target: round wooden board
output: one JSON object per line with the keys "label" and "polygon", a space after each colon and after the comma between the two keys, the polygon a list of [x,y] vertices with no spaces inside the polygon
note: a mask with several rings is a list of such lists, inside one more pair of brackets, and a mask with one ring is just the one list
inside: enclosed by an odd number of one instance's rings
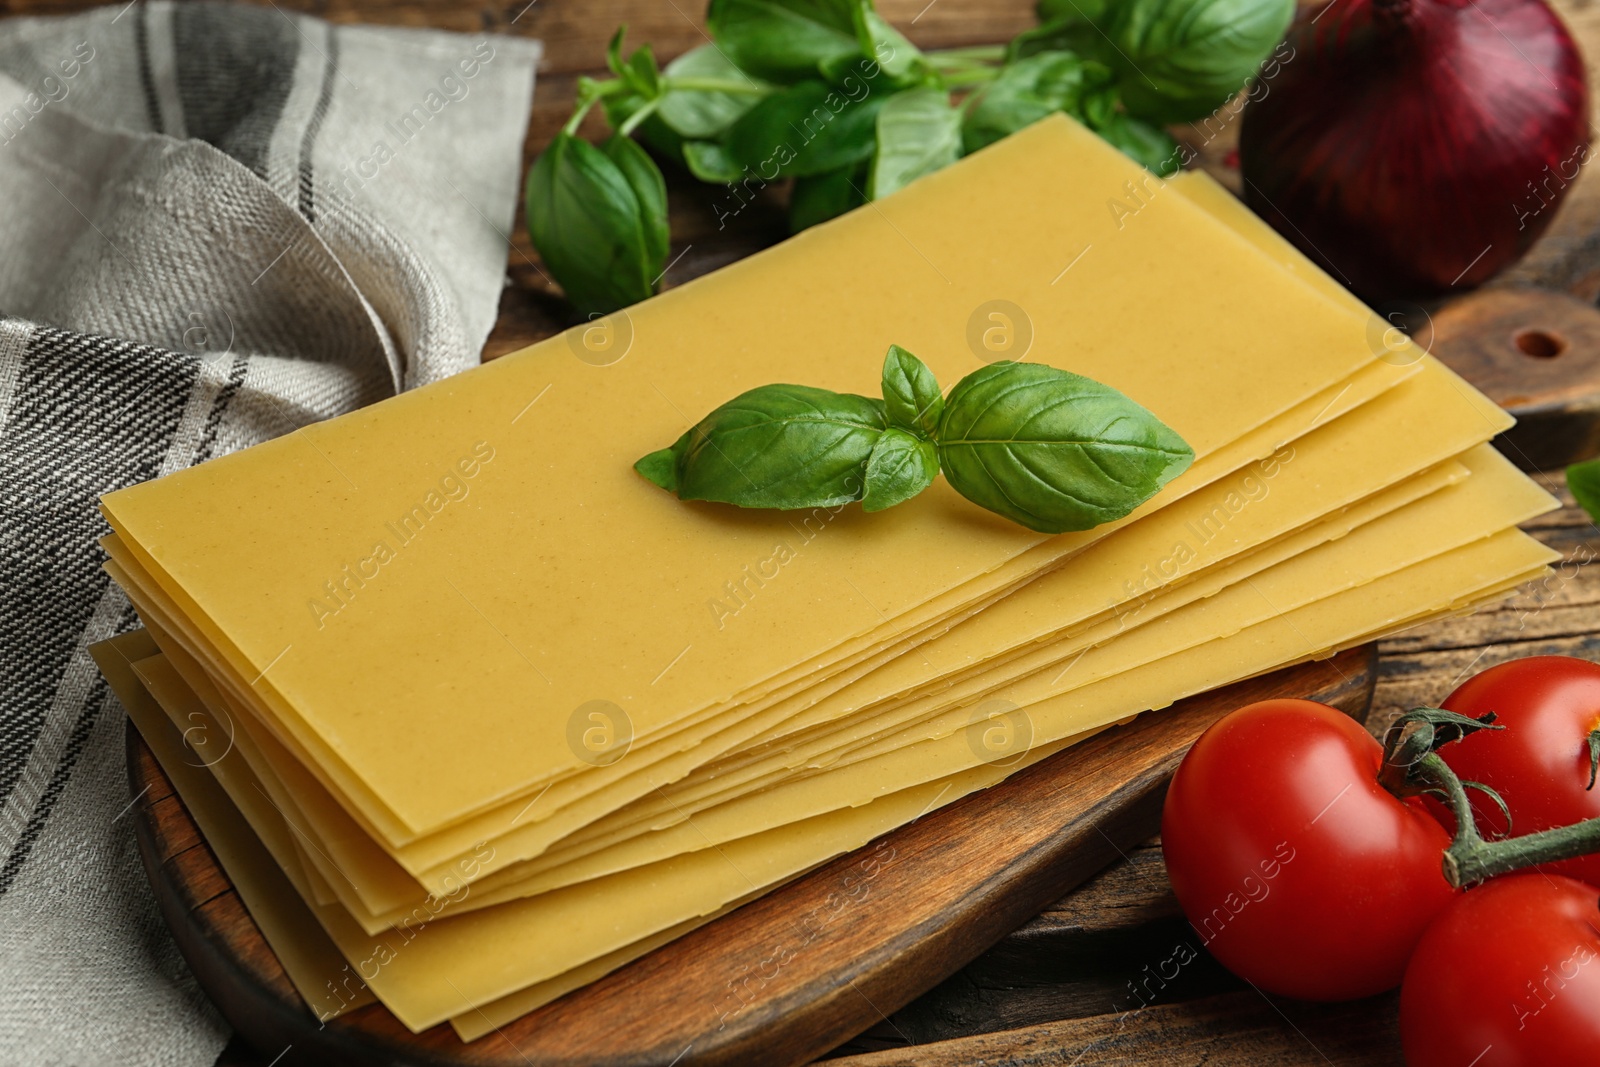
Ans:
{"label": "round wooden board", "polygon": [[320,1025],[292,986],[153,754],[130,723],[127,738],[129,779],[141,856],[165,918],[201,984],[240,1033],[275,1064],[406,1065],[582,1065],[801,1064],[827,1051],[911,1001],[1156,830],[1166,781],[1200,732],[1237,705],[1272,696],[1311,696],[1365,719],[1376,678],[1376,646],[1369,645],[1185,700],[1094,737],[994,786],[940,809],[469,1045],[444,1024],[414,1035],[378,1004]]}

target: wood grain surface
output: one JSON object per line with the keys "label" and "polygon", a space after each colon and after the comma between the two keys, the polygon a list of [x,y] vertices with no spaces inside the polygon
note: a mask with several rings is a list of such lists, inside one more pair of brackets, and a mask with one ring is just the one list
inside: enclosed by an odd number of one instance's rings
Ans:
{"label": "wood grain surface", "polygon": [[994,786],[939,809],[468,1045],[444,1024],[414,1036],[376,1003],[320,1025],[286,981],[148,749],[130,726],[129,781],[142,856],[165,918],[204,988],[257,1051],[287,1048],[286,1064],[541,1065],[667,1067],[803,1064],[881,1021],[1139,843],[1157,827],[1166,784],[1187,748],[1210,724],[1242,704],[1276,695],[1312,696],[1364,717],[1372,695],[1374,649],[1367,646],[1197,696],[1092,737]]}
{"label": "wood grain surface", "polygon": [[[1083,890],[1058,900],[924,996],[888,1016],[840,1049],[841,1064],[1032,1064],[1169,1063],[1322,1065],[1395,1064],[1393,1003],[1386,999],[1326,1009],[1268,1001],[1216,969],[1196,968],[1130,1016],[1127,985],[1182,932],[1153,845],[1137,846]],[[1589,383],[1534,386],[1544,372],[1571,382],[1565,363],[1595,359],[1594,302],[1600,294],[1600,181],[1585,169],[1548,233],[1525,261],[1453,310],[1435,304],[1406,310],[1422,341],[1523,416],[1519,434],[1501,445],[1525,467],[1550,469],[1593,452],[1600,440],[1587,413],[1597,408]],[[1553,578],[1498,609],[1421,628],[1382,644],[1374,717],[1377,726],[1407,707],[1436,701],[1467,673],[1506,659],[1548,652],[1600,657],[1600,586],[1587,567],[1600,551],[1600,533],[1571,506],[1535,526],[1536,534],[1567,557]],[[604,43],[619,23],[628,23],[631,41],[650,41],[663,61],[704,41],[701,0],[254,0],[338,21],[425,26],[538,37],[546,46],[524,151],[530,160],[567,117],[578,76],[603,70]],[[668,173],[673,239],[669,287],[732,261],[785,236],[780,189],[767,190],[734,224],[720,230],[712,208],[717,189]],[[161,878],[183,884],[182,914],[196,916],[203,929],[245,929],[251,923],[173,796],[152,797],[150,825]],[[1034,22],[1029,0],[879,0],[879,9],[921,47],[934,48],[1003,41]],[[509,281],[484,356],[493,358],[555,333],[570,321],[526,236],[520,213],[507,252]],[[1214,175],[1237,187],[1228,159],[1236,141],[1236,123],[1222,122],[1180,133]],[[216,961],[226,975],[259,975],[280,992],[289,986],[260,940]],[[1600,56],[1600,7],[1591,0],[1556,0],[1590,57]],[[0,0],[0,14],[55,14],[94,6],[84,0]],[[237,1039],[218,1061],[231,1067],[265,1067],[282,1048],[259,1055]],[[1533,354],[1516,342],[1531,330],[1555,337],[1554,345],[1532,340]]]}

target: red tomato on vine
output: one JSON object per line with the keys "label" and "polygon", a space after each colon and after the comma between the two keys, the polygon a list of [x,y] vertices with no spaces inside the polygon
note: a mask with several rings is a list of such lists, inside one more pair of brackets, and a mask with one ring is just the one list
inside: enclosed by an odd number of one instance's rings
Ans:
{"label": "red tomato on vine", "polygon": [[1444,878],[1440,862],[1450,837],[1417,798],[1400,799],[1379,784],[1384,749],[1361,725],[1331,707],[1304,700],[1275,699],[1243,707],[1212,726],[1196,743],[1175,774],[1164,806],[1162,841],[1170,879],[1186,915],[1207,947],[1230,970],[1266,991],[1305,999],[1340,1000],[1371,995],[1399,984],[1411,951],[1427,926],[1457,895]]}
{"label": "red tomato on vine", "polygon": [[[1463,779],[1483,783],[1498,792],[1512,814],[1511,831],[1520,835],[1600,817],[1600,785],[1591,786],[1595,767],[1590,738],[1600,736],[1600,665],[1572,657],[1538,656],[1507,662],[1481,672],[1457,688],[1440,706],[1475,719],[1492,712],[1497,729],[1478,732],[1442,747],[1438,754]],[[1600,885],[1600,853],[1544,865],[1542,869]],[[1504,835],[1507,823],[1496,805],[1481,802],[1474,804],[1479,828],[1486,834]],[[1442,806],[1434,807],[1447,826],[1454,825]]]}
{"label": "red tomato on vine", "polygon": [[1425,932],[1407,968],[1401,998],[1401,1033],[1407,1067],[1553,1067],[1595,1063],[1600,1057],[1600,890],[1569,878],[1533,873],[1502,876],[1464,894]]}

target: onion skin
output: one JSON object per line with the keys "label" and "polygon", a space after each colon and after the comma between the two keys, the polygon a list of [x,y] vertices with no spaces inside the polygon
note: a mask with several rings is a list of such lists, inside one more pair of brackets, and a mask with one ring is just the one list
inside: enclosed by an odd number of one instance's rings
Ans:
{"label": "onion skin", "polygon": [[1588,84],[1581,54],[1566,28],[1543,0],[1336,0],[1328,7],[1300,13],[1287,38],[1294,54],[1251,90],[1241,125],[1240,162],[1246,203],[1307,255],[1369,303],[1434,296],[1478,286],[1523,256],[1549,223],[1589,154]]}

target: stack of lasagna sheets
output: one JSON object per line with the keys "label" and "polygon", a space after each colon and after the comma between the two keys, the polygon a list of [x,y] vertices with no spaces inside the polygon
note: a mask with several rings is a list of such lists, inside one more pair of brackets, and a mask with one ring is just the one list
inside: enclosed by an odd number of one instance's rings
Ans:
{"label": "stack of lasagna sheets", "polygon": [[[414,1030],[449,1021],[469,1041],[843,852],[1147,709],[1501,597],[1548,566],[1552,554],[1515,528],[1554,502],[1487,445],[1511,420],[1456,375],[1393,332],[1201,175],[1158,182],[1083,128],[1058,116],[880,201],[612,317],[418,391],[105,498],[107,566],[146,626],[96,650],[103,667],[195,814],[298,988],[321,1015],[376,997]],[[1117,387],[1182,434],[1197,454],[1192,468],[1128,518],[1083,533],[1041,536],[973,506],[942,483],[893,511],[759,512],[674,500],[630,467],[739,391],[789,381],[872,395],[890,342],[918,354],[947,386],[998,353],[1066,368]]]}

